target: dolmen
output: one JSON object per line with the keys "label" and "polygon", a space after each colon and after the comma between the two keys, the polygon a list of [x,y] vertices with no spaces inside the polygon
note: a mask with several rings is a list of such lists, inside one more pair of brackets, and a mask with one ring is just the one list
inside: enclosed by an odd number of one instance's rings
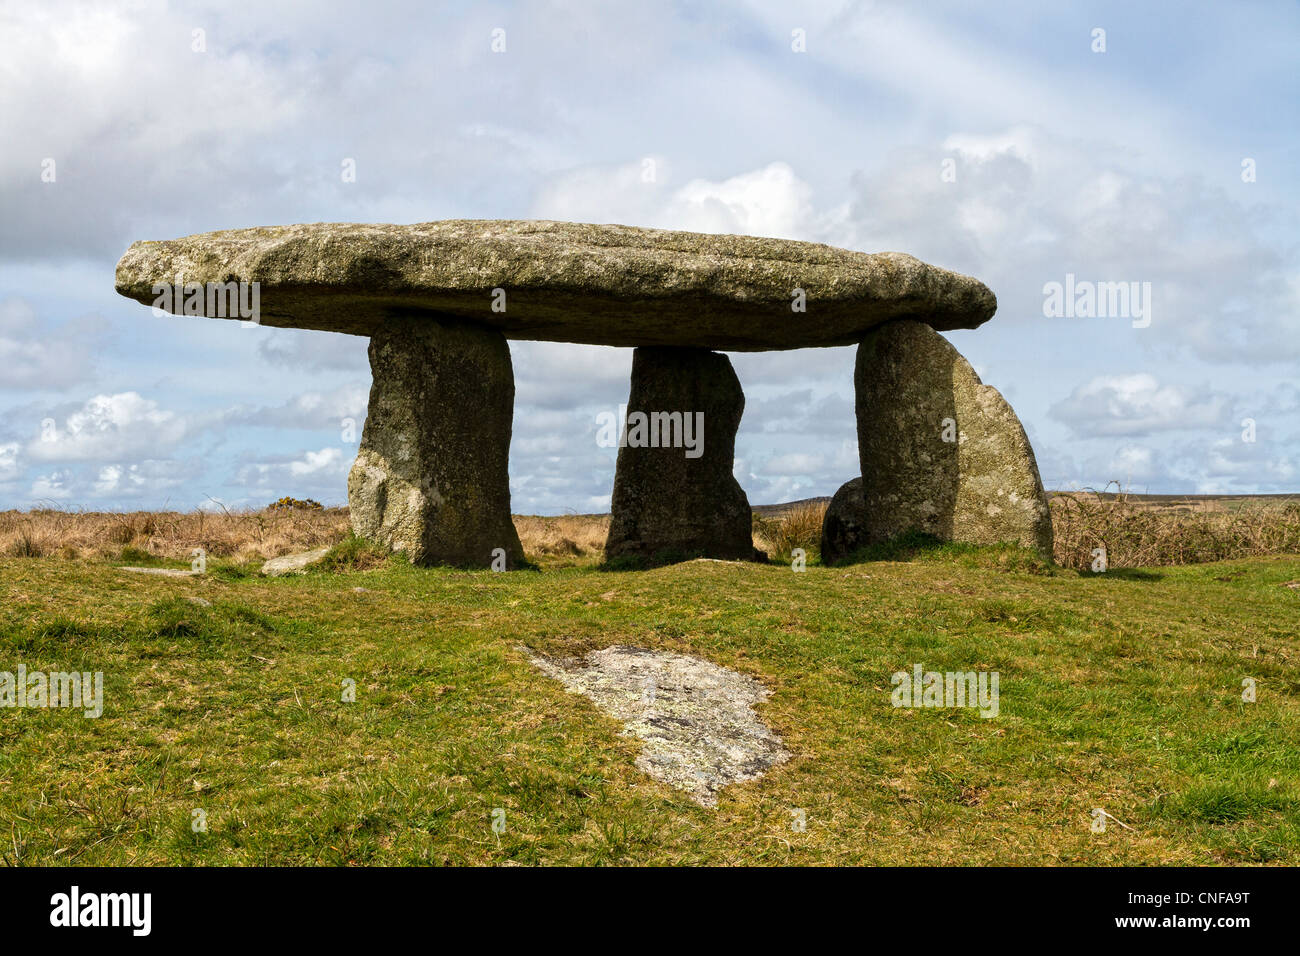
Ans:
{"label": "dolmen", "polygon": [[132,244],[116,267],[117,292],[166,312],[367,336],[373,380],[361,445],[347,484],[353,531],[422,564],[515,567],[524,557],[511,517],[508,466],[515,389],[508,338],[634,347],[630,394],[616,466],[606,558],[754,558],[749,502],[732,473],[735,437],[745,404],[741,385],[725,352],[858,345],[854,379],[861,474],[835,494],[823,528],[822,559],[829,563],[911,530],[949,541],[1017,544],[1051,553],[1050,513],[1031,446],[1015,413],[938,332],[978,327],[995,315],[997,298],[981,281],[893,252],[869,254],[788,240],[546,221],[456,220],[409,225],[314,224],[232,230]]}

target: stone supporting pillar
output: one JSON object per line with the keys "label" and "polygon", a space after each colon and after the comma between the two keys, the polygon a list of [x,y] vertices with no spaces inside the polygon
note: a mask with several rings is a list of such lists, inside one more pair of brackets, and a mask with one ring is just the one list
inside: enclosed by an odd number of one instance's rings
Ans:
{"label": "stone supporting pillar", "polygon": [[706,349],[681,347],[641,347],[634,350],[628,411],[617,459],[606,560],[629,556],[665,561],[699,556],[729,559],[754,559],[751,510],[745,494],[733,475],[735,437],[745,402],[738,378],[726,356]]}
{"label": "stone supporting pillar", "polygon": [[522,561],[523,551],[511,518],[508,467],[514,392],[512,363],[506,339],[499,331],[459,321],[413,318],[389,318],[370,336],[369,355],[373,379],[366,422],[358,456],[349,475],[348,492],[352,527],[357,535],[407,554],[413,563],[489,567],[496,561],[509,569]]}
{"label": "stone supporting pillar", "polygon": [[[1016,413],[994,387],[983,385],[968,362],[941,335],[922,322],[905,320],[886,323],[868,333],[859,346],[854,373],[861,477],[860,492],[845,486],[830,509],[837,521],[854,511],[839,536],[843,540],[831,549],[839,553],[851,545],[872,544],[915,529],[943,540],[985,544],[1012,542],[1051,555],[1053,538],[1050,512],[1032,449]],[[823,560],[836,561],[843,553],[823,554]]]}

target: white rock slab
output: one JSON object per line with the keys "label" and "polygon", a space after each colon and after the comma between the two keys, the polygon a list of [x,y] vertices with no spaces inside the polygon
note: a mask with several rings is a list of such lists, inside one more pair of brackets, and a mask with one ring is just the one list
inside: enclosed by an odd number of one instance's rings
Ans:
{"label": "white rock slab", "polygon": [[305,571],[307,567],[323,559],[331,551],[330,546],[310,551],[273,558],[265,562],[260,570],[263,575],[278,576]]}
{"label": "white rock slab", "polygon": [[124,566],[118,569],[125,572],[171,577],[197,577],[201,572],[189,569]]}
{"label": "white rock slab", "polygon": [[529,652],[530,659],[540,670],[564,684],[571,692],[585,695],[601,710],[624,723],[625,733],[644,741],[636,766],[652,777],[685,792],[704,807],[715,807],[719,790],[728,785],[761,777],[767,769],[790,758],[780,739],[753,711],[753,706],[769,697],[770,691],[753,678],[700,658],[627,646],[615,646],[589,654],[585,659],[557,659]]}

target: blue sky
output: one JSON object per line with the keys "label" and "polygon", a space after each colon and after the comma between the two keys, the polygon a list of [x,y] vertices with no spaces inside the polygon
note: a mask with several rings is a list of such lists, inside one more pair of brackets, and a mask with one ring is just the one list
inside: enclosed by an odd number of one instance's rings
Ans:
{"label": "blue sky", "polygon": [[[1177,4],[654,3],[80,4],[52,2],[0,11],[0,507],[126,508],[260,506],[285,494],[342,504],[356,443],[345,439],[344,419],[363,420],[369,380],[364,339],[154,315],[113,292],[113,266],[130,241],[289,221],[419,222],[445,218],[552,218],[800,238],[869,251],[898,250],[982,278],[999,295],[999,314],[982,329],[948,335],[986,381],[1003,391],[1027,426],[1048,488],[1098,487],[1114,479],[1142,492],[1300,491],[1300,145],[1299,7],[1293,3]],[[541,514],[607,509],[615,452],[596,445],[597,415],[626,400],[630,350],[512,342],[517,388],[511,467],[514,510]],[[747,395],[735,472],[754,504],[830,493],[857,473],[851,348],[731,355]],[[1152,319],[1045,317],[1043,287],[1070,274],[1083,281],[1151,283]],[[343,182],[343,160],[355,160],[356,182]],[[505,30],[505,52],[491,51],[495,29]]]}

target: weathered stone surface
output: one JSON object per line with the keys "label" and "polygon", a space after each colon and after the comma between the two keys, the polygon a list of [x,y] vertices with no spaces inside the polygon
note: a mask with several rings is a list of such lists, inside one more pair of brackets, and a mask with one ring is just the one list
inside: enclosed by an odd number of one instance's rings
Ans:
{"label": "weathered stone surface", "polygon": [[865,506],[863,500],[862,480],[859,476],[844,484],[833,497],[824,516],[820,548],[820,556],[824,565],[837,563],[868,543],[865,523]]}
{"label": "weathered stone surface", "polygon": [[497,330],[455,321],[392,319],[371,337],[369,352],[373,380],[361,446],[347,483],[352,528],[360,536],[405,553],[414,563],[491,566],[495,549],[503,550],[507,568],[522,560],[522,549],[511,516],[507,465],[512,423],[514,380],[508,344]]}
{"label": "weathered stone surface", "polygon": [[[454,220],[410,225],[312,224],[234,230],[132,244],[117,266],[116,287],[121,294],[152,305],[154,283],[258,283],[261,324],[372,335],[394,313],[455,316],[498,329],[511,338],[592,343],[619,346],[670,345],[744,351],[853,344],[880,322],[910,316],[944,330],[976,327],[991,318],[997,306],[993,293],[979,281],[894,252],[864,254],[818,244],[775,239],[545,221]],[[795,288],[806,293],[806,312],[791,312]],[[493,289],[505,289],[505,311],[492,311]]]}
{"label": "weathered stone surface", "polygon": [[200,576],[202,572],[188,569],[123,566],[118,569],[125,572],[170,577],[195,577]]}
{"label": "weathered stone surface", "polygon": [[276,557],[268,560],[262,565],[261,574],[269,576],[279,576],[296,573],[302,573],[310,566],[322,560],[330,551],[329,546],[309,551]]}
{"label": "weathered stone surface", "polygon": [[[627,421],[617,461],[611,508],[611,521],[605,552],[607,560],[627,556],[650,558],[705,557],[739,559],[754,558],[751,511],[745,494],[733,474],[735,437],[744,407],[744,397],[737,377],[727,356],[698,348],[639,348],[634,351]],[[641,441],[657,440],[660,447],[636,447]],[[645,415],[646,424],[638,431],[634,416]],[[681,446],[689,440],[699,444],[698,450]],[[654,417],[676,413],[676,421]],[[676,436],[678,447],[667,447]]]}
{"label": "weathered stone surface", "polygon": [[967,361],[937,331],[917,321],[900,321],[882,326],[865,337],[858,350],[855,373],[858,436],[862,478],[863,520],[868,542],[883,540],[909,530],[924,531],[944,540],[984,544],[1011,542],[1052,554],[1052,530],[1050,513],[1034,455],[1019,419],[994,387],[983,385]]}
{"label": "weathered stone surface", "polygon": [[716,806],[718,792],[729,784],[756,779],[769,768],[790,758],[780,739],[754,714],[753,707],[771,694],[755,679],[697,657],[625,646],[615,646],[589,654],[584,660],[556,659],[530,653],[532,663],[572,691],[587,696],[600,709],[625,724],[625,732],[645,742],[635,765],[646,774],[685,792],[705,807]]}

